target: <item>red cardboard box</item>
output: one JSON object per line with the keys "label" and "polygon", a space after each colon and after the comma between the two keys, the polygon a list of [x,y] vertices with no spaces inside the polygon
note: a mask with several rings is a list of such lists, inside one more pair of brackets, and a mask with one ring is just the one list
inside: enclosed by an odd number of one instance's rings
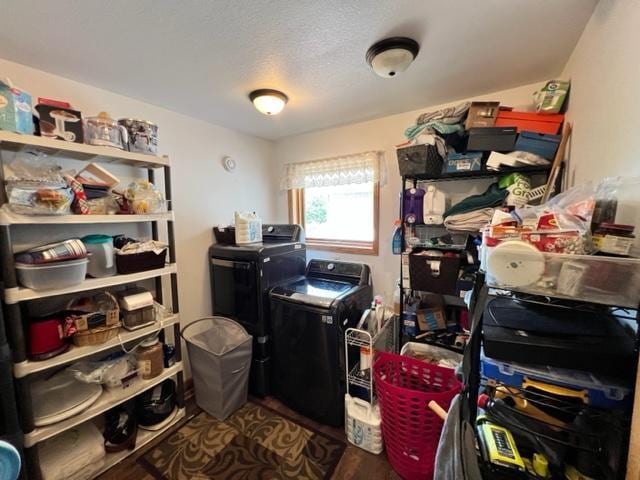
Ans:
{"label": "red cardboard box", "polygon": [[564,114],[543,114],[528,112],[523,112],[499,110],[495,124],[496,127],[516,127],[518,132],[527,131],[535,132],[539,133],[556,134],[560,132],[561,125],[564,119]]}

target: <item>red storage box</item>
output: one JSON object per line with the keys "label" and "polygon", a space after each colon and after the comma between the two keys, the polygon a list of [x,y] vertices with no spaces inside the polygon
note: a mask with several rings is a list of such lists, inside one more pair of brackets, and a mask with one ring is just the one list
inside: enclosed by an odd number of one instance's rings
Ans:
{"label": "red storage box", "polygon": [[528,131],[540,133],[555,134],[559,134],[561,125],[564,120],[564,114],[542,114],[530,112],[523,112],[500,110],[495,123],[495,127],[506,127],[511,126],[517,128],[518,133],[524,131]]}

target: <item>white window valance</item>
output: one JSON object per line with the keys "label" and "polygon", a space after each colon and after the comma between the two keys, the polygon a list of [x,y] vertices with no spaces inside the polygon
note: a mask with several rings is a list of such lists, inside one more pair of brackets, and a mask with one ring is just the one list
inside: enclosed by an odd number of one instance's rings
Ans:
{"label": "white window valance", "polygon": [[285,164],[281,186],[281,190],[326,186],[333,186],[374,182],[386,183],[386,165],[383,151],[370,151],[361,153],[296,163]]}

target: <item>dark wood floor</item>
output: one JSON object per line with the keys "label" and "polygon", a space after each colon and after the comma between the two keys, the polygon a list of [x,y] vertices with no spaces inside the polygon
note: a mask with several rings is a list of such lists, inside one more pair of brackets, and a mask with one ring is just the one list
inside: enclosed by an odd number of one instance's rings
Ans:
{"label": "dark wood floor", "polygon": [[[400,480],[399,476],[392,471],[384,452],[379,455],[373,455],[352,445],[347,442],[347,447],[343,456],[332,477],[336,480]],[[139,455],[172,433],[169,431],[151,444],[125,460],[100,476],[98,480],[153,480],[152,476],[147,473],[136,461]],[[310,426],[319,431],[334,438],[346,441],[344,430],[320,424],[302,416],[284,405],[276,399],[270,397],[262,400],[253,400],[258,403],[262,403],[288,417]],[[197,409],[192,398],[187,403],[187,417]]]}

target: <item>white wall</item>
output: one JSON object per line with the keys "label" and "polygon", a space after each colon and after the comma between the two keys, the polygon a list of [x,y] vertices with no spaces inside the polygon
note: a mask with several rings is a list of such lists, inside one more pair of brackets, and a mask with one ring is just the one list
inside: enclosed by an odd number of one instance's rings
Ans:
{"label": "white wall", "polygon": [[[442,105],[422,109],[331,129],[285,138],[276,142],[275,154],[280,170],[285,163],[316,159],[371,150],[384,150],[388,172],[388,182],[380,191],[380,247],[378,256],[336,254],[329,252],[309,251],[308,257],[340,259],[367,263],[372,267],[375,292],[383,294],[389,302],[392,298],[395,281],[399,276],[399,257],[391,255],[391,239],[393,231],[393,223],[399,214],[399,196],[401,189],[401,183],[394,146],[404,141],[403,131],[414,123],[420,113],[440,108]],[[505,105],[521,108],[530,107],[532,94],[540,85],[534,84],[473,98],[473,100],[496,100]],[[445,187],[455,202],[465,196],[483,191],[489,182],[449,182]],[[288,214],[286,192],[277,192],[277,213],[279,221],[286,221]],[[460,102],[452,102],[448,105]]]}
{"label": "white wall", "polygon": [[[215,225],[229,222],[235,210],[256,210],[267,220],[275,217],[274,191],[275,187],[275,174],[271,167],[273,144],[269,142],[188,117],[165,109],[11,62],[0,59],[0,77],[9,77],[13,83],[31,93],[36,103],[38,96],[69,101],[86,116],[96,115],[99,111],[108,111],[113,118],[132,117],[147,119],[159,124],[159,151],[171,157],[177,252],[181,319],[183,323],[211,313],[207,252],[208,247],[213,241],[211,228]],[[220,163],[223,155],[231,155],[239,163],[235,174],[225,172]],[[119,233],[120,228],[113,225],[113,233]],[[163,79],[148,79],[152,82]]]}
{"label": "white wall", "polygon": [[600,0],[562,74],[562,78],[571,78],[572,82],[568,115],[574,126],[570,155],[570,179],[575,184],[612,175],[640,175],[640,149],[637,143],[637,137],[640,130],[640,65],[637,60],[640,41],[640,2],[636,0]]}
{"label": "white wall", "polygon": [[[608,176],[640,177],[640,149],[637,144],[640,126],[640,65],[637,60],[640,41],[640,2],[636,0],[600,0],[563,72],[563,78],[571,78],[572,82],[570,99],[569,118],[573,122],[574,130],[570,153],[570,176],[575,184]],[[640,375],[636,380],[636,391],[626,479],[640,480]],[[640,205],[636,188],[625,200],[623,212],[618,208],[617,222],[637,224],[640,219]]]}

